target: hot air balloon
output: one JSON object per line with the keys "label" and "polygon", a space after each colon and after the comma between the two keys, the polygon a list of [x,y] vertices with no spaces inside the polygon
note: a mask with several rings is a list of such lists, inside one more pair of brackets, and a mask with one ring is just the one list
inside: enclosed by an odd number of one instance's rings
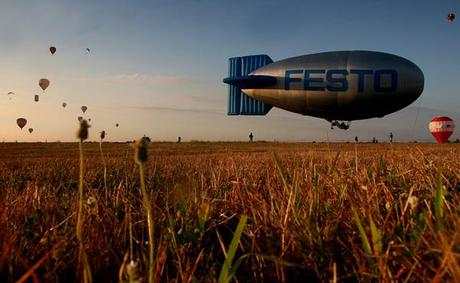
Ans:
{"label": "hot air balloon", "polygon": [[119,125],[120,124],[116,123],[116,127],[119,127]]}
{"label": "hot air balloon", "polygon": [[64,102],[63,104],[62,102],[62,106],[64,109],[67,105],[68,104]]}
{"label": "hot air balloon", "polygon": [[78,121],[82,122],[81,121],[83,120],[83,117],[82,116],[78,116]]}
{"label": "hot air balloon", "polygon": [[88,122],[91,122],[91,118],[88,118]]}
{"label": "hot air balloon", "polygon": [[33,132],[33,128],[29,128],[28,130],[30,134],[31,133]]}
{"label": "hot air balloon", "polygon": [[39,85],[42,89],[44,91],[46,90],[50,83],[48,79],[44,78],[43,78],[39,80]]}
{"label": "hot air balloon", "polygon": [[13,95],[16,93],[9,91],[11,92],[5,93],[7,94],[3,93],[1,94],[7,96],[9,97],[9,100],[11,100]]}
{"label": "hot air balloon", "polygon": [[449,138],[452,134],[454,130],[455,126],[454,122],[451,118],[443,116],[441,116],[433,118],[429,124],[429,129],[433,136],[434,136],[438,143],[442,144],[448,141]]}
{"label": "hot air balloon", "polygon": [[37,102],[39,101],[39,95],[35,95],[34,97],[34,101]]}
{"label": "hot air balloon", "polygon": [[56,51],[56,47],[52,46],[49,48],[49,49],[52,55],[54,55],[54,54]]}
{"label": "hot air balloon", "polygon": [[448,22],[451,23],[455,20],[455,14],[453,13],[449,13],[447,17]]}
{"label": "hot air balloon", "polygon": [[87,109],[87,106],[81,106],[81,109],[83,113],[85,113]]}
{"label": "hot air balloon", "polygon": [[18,118],[16,122],[17,122],[17,124],[21,129],[21,131],[26,124],[27,124],[27,120],[24,118]]}

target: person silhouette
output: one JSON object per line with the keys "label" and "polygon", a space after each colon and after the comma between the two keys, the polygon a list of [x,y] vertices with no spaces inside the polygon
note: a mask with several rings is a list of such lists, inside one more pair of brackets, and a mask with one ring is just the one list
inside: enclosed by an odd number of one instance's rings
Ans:
{"label": "person silhouette", "polygon": [[181,141],[181,137],[179,135],[177,142],[178,143],[182,142]]}
{"label": "person silhouette", "polygon": [[390,132],[390,137],[389,135],[390,139],[390,143],[393,143],[393,134],[394,133]]}
{"label": "person silhouette", "polygon": [[254,138],[252,131],[249,136],[250,142],[253,142],[253,136]]}
{"label": "person silhouette", "polygon": [[354,139],[357,144],[358,142],[359,141],[357,136],[355,136],[355,139]]}

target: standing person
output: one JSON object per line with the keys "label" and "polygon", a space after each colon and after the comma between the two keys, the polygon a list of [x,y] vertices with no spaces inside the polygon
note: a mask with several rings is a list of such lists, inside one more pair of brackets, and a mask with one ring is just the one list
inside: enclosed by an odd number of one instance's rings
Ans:
{"label": "standing person", "polygon": [[177,142],[178,143],[182,142],[181,141],[181,137],[179,135]]}
{"label": "standing person", "polygon": [[394,133],[390,132],[390,143],[393,143],[393,134]]}
{"label": "standing person", "polygon": [[249,136],[250,142],[253,142],[253,133],[251,132]]}
{"label": "standing person", "polygon": [[357,144],[358,142],[359,141],[357,136],[355,136],[355,139],[354,139]]}

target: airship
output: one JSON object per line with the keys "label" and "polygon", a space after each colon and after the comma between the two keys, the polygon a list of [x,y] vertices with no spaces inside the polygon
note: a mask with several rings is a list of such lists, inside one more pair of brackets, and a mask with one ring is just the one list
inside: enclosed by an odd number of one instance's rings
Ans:
{"label": "airship", "polygon": [[331,128],[349,129],[351,121],[375,118],[379,118],[404,108],[414,102],[422,93],[424,86],[424,75],[420,68],[412,62],[399,56],[387,53],[371,51],[334,51],[298,56],[274,62],[268,55],[255,55],[229,58],[229,76],[222,81],[229,85],[228,100],[228,115],[265,115],[274,107],[300,114],[325,119],[331,123]]}

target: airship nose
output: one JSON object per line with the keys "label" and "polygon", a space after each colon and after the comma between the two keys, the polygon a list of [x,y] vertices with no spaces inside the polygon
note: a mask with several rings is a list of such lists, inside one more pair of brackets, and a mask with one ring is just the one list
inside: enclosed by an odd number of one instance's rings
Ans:
{"label": "airship nose", "polygon": [[242,89],[266,87],[272,85],[276,83],[276,78],[271,76],[253,75],[248,75],[250,76],[228,77],[224,79],[223,78],[223,82],[230,85],[236,86]]}

